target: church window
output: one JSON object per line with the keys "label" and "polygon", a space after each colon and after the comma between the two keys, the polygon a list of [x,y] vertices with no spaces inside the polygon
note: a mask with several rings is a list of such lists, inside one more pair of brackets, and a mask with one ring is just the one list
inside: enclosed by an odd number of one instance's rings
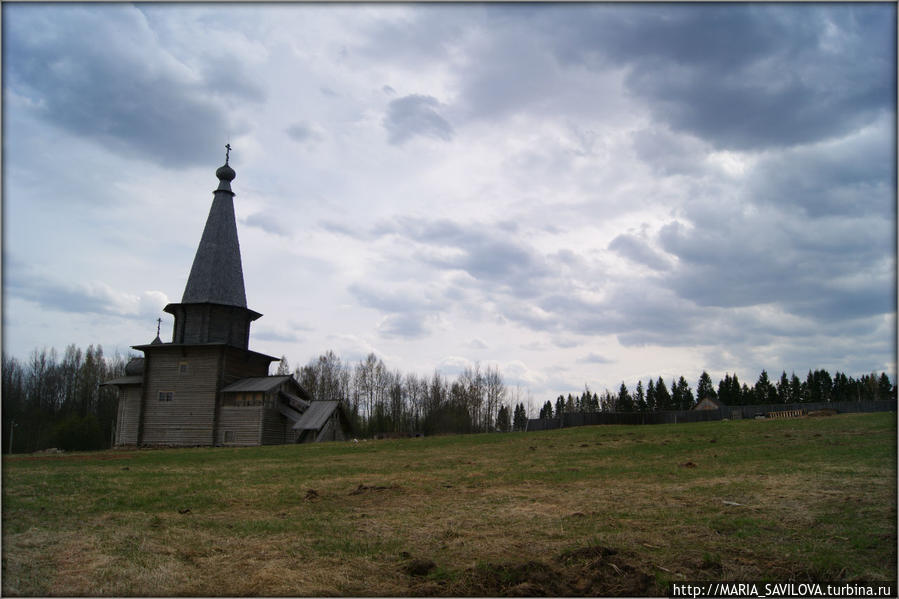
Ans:
{"label": "church window", "polygon": [[186,362],[180,362],[179,365],[179,374],[188,374],[188,363]]}
{"label": "church window", "polygon": [[174,400],[174,391],[158,391],[158,400],[161,402],[169,402]]}

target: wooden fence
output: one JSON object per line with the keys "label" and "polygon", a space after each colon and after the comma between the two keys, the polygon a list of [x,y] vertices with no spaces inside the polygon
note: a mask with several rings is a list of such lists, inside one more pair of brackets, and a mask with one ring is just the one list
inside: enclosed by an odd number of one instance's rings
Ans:
{"label": "wooden fence", "polygon": [[753,418],[758,416],[769,417],[769,414],[780,414],[774,418],[795,417],[817,410],[832,410],[839,413],[876,412],[896,411],[897,404],[896,400],[878,400],[863,402],[827,402],[726,406],[716,410],[665,411],[649,412],[610,412],[564,413],[559,417],[547,419],[529,419],[526,430],[531,431],[547,430],[577,426],[616,424],[671,424],[689,422],[719,421],[725,419]]}

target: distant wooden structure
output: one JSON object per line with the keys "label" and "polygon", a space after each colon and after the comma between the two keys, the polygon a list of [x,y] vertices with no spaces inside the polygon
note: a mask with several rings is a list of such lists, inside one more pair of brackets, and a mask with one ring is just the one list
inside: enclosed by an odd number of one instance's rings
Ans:
{"label": "distant wooden structure", "polygon": [[269,365],[277,358],[248,349],[250,324],[263,315],[247,308],[231,183],[237,175],[227,162],[215,172],[219,182],[181,302],[168,304],[163,310],[175,316],[171,343],[162,342],[158,333],[152,343],[132,346],[145,354],[126,365],[125,376],[103,383],[119,388],[115,442],[117,446],[167,446],[256,445],[345,439],[350,436],[350,424],[338,401],[313,402],[293,376],[268,376]]}
{"label": "distant wooden structure", "polygon": [[718,400],[707,397],[698,402],[692,409],[700,411],[705,410],[721,410],[722,404]]}

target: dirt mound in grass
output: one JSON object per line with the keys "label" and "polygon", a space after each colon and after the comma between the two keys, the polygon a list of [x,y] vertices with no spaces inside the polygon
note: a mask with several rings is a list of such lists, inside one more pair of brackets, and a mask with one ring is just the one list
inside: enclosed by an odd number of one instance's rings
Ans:
{"label": "dirt mound in grass", "polygon": [[358,495],[369,492],[383,491],[386,490],[396,489],[400,488],[396,485],[383,486],[375,485],[371,486],[362,484],[359,484],[357,488],[349,493],[349,495]]}
{"label": "dirt mound in grass", "polygon": [[445,589],[452,594],[461,594],[473,596],[646,596],[656,593],[653,578],[632,561],[630,557],[607,547],[590,546],[564,552],[552,559],[551,563],[531,560],[523,563],[485,563],[466,570],[459,578],[461,588]]}

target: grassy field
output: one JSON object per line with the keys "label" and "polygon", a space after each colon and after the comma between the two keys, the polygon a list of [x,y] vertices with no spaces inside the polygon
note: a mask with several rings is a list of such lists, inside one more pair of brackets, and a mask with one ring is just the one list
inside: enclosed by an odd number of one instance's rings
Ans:
{"label": "grassy field", "polygon": [[676,425],[583,427],[556,431],[273,447],[122,451],[3,459],[2,594],[7,595],[232,595],[653,595],[667,593],[667,583],[680,580],[891,581],[896,578],[896,414],[882,413],[771,421],[732,421]]}

